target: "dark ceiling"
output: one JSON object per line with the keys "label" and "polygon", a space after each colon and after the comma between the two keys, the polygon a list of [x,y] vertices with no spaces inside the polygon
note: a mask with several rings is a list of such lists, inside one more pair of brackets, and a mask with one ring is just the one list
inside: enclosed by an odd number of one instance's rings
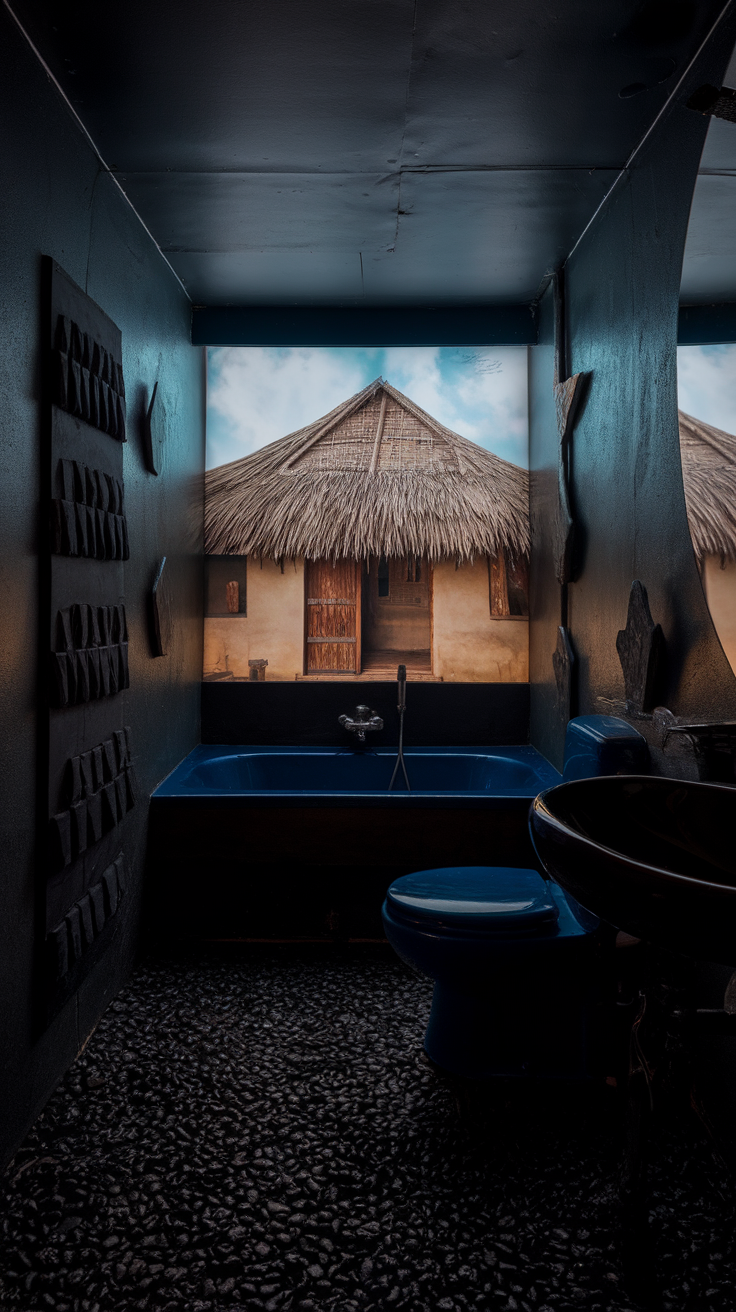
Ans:
{"label": "dark ceiling", "polygon": [[[530,302],[547,274],[566,256],[663,103],[721,7],[717,0],[408,0],[153,0],[60,1],[12,0],[12,8],[196,304],[448,304]],[[724,270],[718,243],[736,174],[736,125],[713,123],[695,201],[684,286],[686,300],[723,299]],[[736,300],[736,233],[726,220],[732,281]]]}

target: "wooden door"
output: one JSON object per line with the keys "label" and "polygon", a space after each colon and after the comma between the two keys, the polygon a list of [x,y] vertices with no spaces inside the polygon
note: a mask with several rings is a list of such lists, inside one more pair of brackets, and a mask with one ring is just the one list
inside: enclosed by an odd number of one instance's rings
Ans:
{"label": "wooden door", "polygon": [[340,560],[334,566],[331,561],[319,560],[306,562],[306,646],[305,673],[360,672],[361,664],[360,620],[361,608],[361,570],[358,562],[351,560]]}

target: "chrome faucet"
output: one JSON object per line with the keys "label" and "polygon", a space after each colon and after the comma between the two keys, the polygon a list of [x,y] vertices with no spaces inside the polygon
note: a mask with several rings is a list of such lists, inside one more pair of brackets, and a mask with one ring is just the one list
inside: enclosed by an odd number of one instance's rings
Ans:
{"label": "chrome faucet", "polygon": [[384,729],[383,719],[365,705],[360,705],[355,708],[352,718],[345,714],[339,716],[338,723],[348,731],[356,734],[359,742],[364,743],[366,732]]}

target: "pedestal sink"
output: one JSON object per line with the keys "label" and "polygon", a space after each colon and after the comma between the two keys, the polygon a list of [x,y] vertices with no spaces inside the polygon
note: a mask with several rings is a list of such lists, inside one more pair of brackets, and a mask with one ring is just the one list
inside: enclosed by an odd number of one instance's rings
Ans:
{"label": "pedestal sink", "polygon": [[686,955],[729,965],[736,965],[736,788],[647,776],[608,776],[563,783],[540,794],[532,805],[530,824],[532,839],[547,873],[586,908],[619,929]]}

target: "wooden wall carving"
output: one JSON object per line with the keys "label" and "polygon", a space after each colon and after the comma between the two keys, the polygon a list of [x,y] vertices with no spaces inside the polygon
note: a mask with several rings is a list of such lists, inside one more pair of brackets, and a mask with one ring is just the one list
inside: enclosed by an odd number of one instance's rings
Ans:
{"label": "wooden wall carving", "polygon": [[660,683],[664,662],[664,637],[660,624],[655,624],[650,611],[646,588],[638,579],[631,584],[626,627],[618,632],[616,645],[624,677],[627,710],[635,715],[651,712],[657,704]]}
{"label": "wooden wall carving", "polygon": [[42,658],[48,671],[48,754],[42,766],[48,842],[38,875],[44,940],[40,986],[41,1022],[45,1024],[81,983],[116,931],[119,894],[124,884],[123,859],[128,816],[135,799],[130,733],[125,724],[125,692],[129,685],[127,624],[124,600],[124,563],[130,553],[124,496],[123,445],[127,437],[121,332],[108,317],[54,262],[48,261],[50,295],[48,336],[49,398],[44,473],[49,529],[44,592],[47,606]]}
{"label": "wooden wall carving", "polygon": [[555,355],[553,389],[558,435],[557,483],[558,492],[552,538],[552,548],[557,581],[563,588],[574,579],[575,526],[571,492],[572,476],[572,435],[574,426],[592,374],[579,372],[567,377],[568,355],[564,269],[559,269],[554,277],[555,333]]}
{"label": "wooden wall carving", "polygon": [[88,557],[101,560],[129,558],[127,521],[124,512],[122,483],[112,476],[88,467],[76,460],[59,459],[57,473],[58,495],[52,498],[51,552],[62,555]]}
{"label": "wooden wall carving", "polygon": [[[79,323],[60,306],[54,317],[55,345],[53,356],[53,401],[58,408],[121,441],[126,441],[126,411],[124,379],[119,342],[117,350],[105,330],[97,334],[86,314]],[[91,306],[95,304],[85,297]]]}
{"label": "wooden wall carving", "polygon": [[554,394],[559,438],[558,457],[558,498],[554,530],[554,545],[556,577],[559,584],[564,585],[573,581],[573,560],[575,525],[571,505],[570,486],[571,438],[575,421],[589,376],[584,373],[578,373],[561,382],[554,381]]}
{"label": "wooden wall carving", "polygon": [[155,657],[167,655],[170,648],[172,632],[172,601],[170,585],[170,570],[166,570],[167,558],[163,557],[153,584],[151,595],[151,644]]}
{"label": "wooden wall carving", "polygon": [[575,662],[575,657],[568,630],[563,626],[558,626],[556,648],[552,655],[552,659],[557,695],[557,712],[560,720],[565,726],[572,716],[573,681]]}
{"label": "wooden wall carving", "polygon": [[127,626],[124,605],[96,606],[77,603],[58,612],[56,646],[51,655],[51,704],[56,707],[71,706],[114,695],[129,686]]}
{"label": "wooden wall carving", "polygon": [[143,444],[143,453],[145,468],[152,474],[157,476],[160,472],[162,463],[165,422],[164,407],[158,392],[158,380],[154,384],[148,408],[143,415],[141,428]]}
{"label": "wooden wall carving", "polygon": [[50,963],[54,976],[60,980],[64,979],[77,962],[82,961],[86,948],[91,948],[116,913],[126,884],[123,854],[105,870],[101,879],[78,902],[74,903],[60,924],[54,927],[49,934],[49,953]]}

